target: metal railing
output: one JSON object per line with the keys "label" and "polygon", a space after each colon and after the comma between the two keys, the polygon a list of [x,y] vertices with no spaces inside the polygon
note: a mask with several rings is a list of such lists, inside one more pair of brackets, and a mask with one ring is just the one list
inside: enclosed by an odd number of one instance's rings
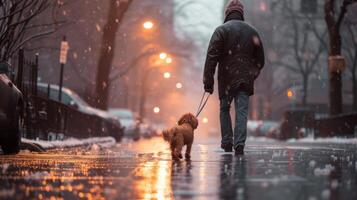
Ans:
{"label": "metal railing", "polygon": [[85,113],[75,108],[49,98],[49,94],[50,90],[47,91],[47,96],[45,96],[38,94],[38,55],[36,55],[34,62],[25,60],[23,49],[19,53],[18,72],[16,82],[17,87],[22,91],[24,103],[21,116],[22,135],[26,138],[35,139],[39,138],[40,139],[48,140],[50,135],[57,135],[61,134],[65,137],[83,138],[92,137],[113,136],[117,141],[121,139],[123,131],[119,125],[111,121],[98,116]]}

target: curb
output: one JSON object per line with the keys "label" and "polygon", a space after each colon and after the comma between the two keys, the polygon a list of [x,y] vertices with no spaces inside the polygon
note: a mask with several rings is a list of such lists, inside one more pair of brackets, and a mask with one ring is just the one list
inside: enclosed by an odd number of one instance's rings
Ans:
{"label": "curb", "polygon": [[92,138],[82,139],[70,138],[66,140],[60,141],[58,140],[54,141],[32,140],[27,139],[23,138],[21,140],[21,150],[25,150],[26,149],[30,151],[37,152],[43,152],[51,150],[62,149],[79,148],[77,147],[89,146],[95,144],[96,144],[102,147],[107,146],[112,146],[117,143],[116,142],[114,138],[110,137],[105,137],[101,138]]}

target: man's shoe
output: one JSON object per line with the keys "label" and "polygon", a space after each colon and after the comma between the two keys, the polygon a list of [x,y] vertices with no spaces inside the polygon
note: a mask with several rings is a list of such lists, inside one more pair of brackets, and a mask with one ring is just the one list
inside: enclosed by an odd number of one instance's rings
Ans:
{"label": "man's shoe", "polygon": [[242,145],[238,145],[235,149],[235,155],[238,156],[244,155],[244,146]]}
{"label": "man's shoe", "polygon": [[233,150],[233,145],[231,144],[221,144],[221,148],[226,152],[232,152]]}

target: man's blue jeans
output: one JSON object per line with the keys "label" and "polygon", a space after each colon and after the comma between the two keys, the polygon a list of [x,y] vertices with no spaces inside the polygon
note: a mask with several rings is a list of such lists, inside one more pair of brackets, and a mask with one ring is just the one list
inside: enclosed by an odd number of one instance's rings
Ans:
{"label": "man's blue jeans", "polygon": [[[223,98],[220,101],[220,120],[221,126],[222,144],[233,144],[235,149],[240,145],[244,146],[246,141],[247,133],[248,108],[249,102],[249,95],[245,92],[239,91],[236,96]],[[233,142],[233,135],[232,122],[230,112],[231,102],[234,100],[235,106],[235,117],[234,140],[234,144]]]}

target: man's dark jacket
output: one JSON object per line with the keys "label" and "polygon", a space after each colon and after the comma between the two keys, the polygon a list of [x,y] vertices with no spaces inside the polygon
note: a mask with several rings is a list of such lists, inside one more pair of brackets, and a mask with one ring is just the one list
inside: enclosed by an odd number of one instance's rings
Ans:
{"label": "man's dark jacket", "polygon": [[218,79],[219,95],[220,99],[229,96],[234,96],[239,91],[245,91],[250,95],[254,95],[254,82],[264,65],[264,49],[259,35],[256,29],[243,21],[242,20],[233,18],[229,20],[215,30],[210,42],[207,54],[203,81],[206,89],[213,91],[215,70],[218,63]]}

